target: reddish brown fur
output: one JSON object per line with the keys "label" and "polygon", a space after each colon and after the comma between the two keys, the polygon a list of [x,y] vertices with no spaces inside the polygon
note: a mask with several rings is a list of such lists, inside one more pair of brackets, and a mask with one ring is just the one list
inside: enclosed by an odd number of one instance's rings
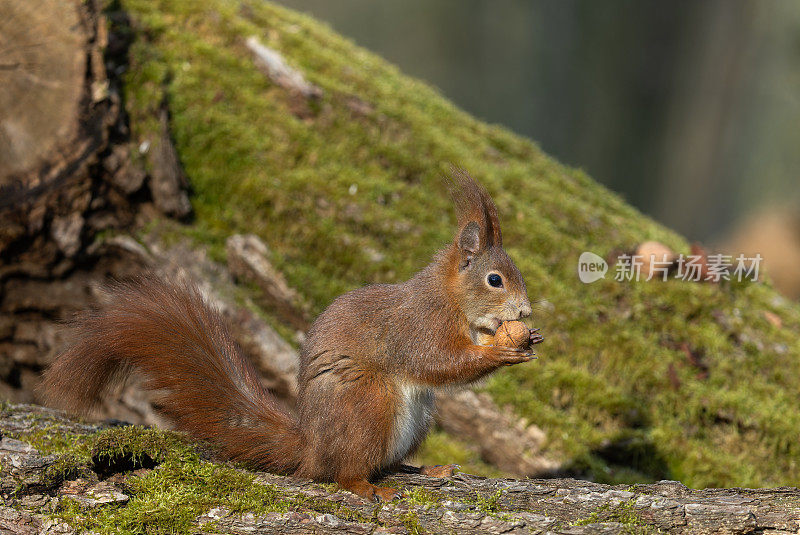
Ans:
{"label": "reddish brown fur", "polygon": [[450,191],[455,205],[458,222],[459,233],[463,230],[467,223],[474,221],[478,223],[481,229],[483,242],[486,246],[502,247],[502,236],[500,224],[495,205],[488,193],[469,176],[465,170],[454,168],[452,174]]}
{"label": "reddish brown fur", "polygon": [[[395,468],[426,436],[432,409],[432,386],[472,382],[501,366],[529,361],[531,353],[511,348],[477,345],[478,338],[494,331],[500,321],[517,319],[530,313],[524,282],[515,265],[505,254],[496,210],[489,196],[463,171],[455,175],[453,193],[460,227],[453,243],[438,253],[427,267],[405,283],[367,286],[340,296],[313,323],[301,353],[297,419],[284,412],[259,383],[257,375],[232,339],[220,316],[206,305],[193,287],[168,283],[149,277],[115,287],[113,302],[99,312],[87,314],[79,323],[80,341],[57,360],[45,376],[45,391],[79,409],[93,405],[112,381],[129,367],[137,368],[148,379],[147,388],[165,392],[161,408],[182,430],[218,445],[227,456],[267,470],[321,480],[334,480],[344,487],[370,499],[391,499],[397,492],[369,484],[368,479],[381,470]],[[505,285],[496,289],[487,283],[487,273],[501,274]]]}
{"label": "reddish brown fur", "polygon": [[283,473],[293,473],[300,462],[302,435],[293,418],[281,409],[275,399],[260,384],[257,373],[236,344],[220,315],[206,305],[195,287],[174,282],[167,283],[152,276],[146,276],[110,287],[113,300],[100,311],[86,313],[76,321],[78,342],[58,358],[45,374],[41,391],[52,401],[59,400],[71,409],[82,411],[92,409],[110,385],[134,367],[146,378],[146,387],[164,394],[159,400],[160,410],[174,421],[179,429],[217,445],[227,458],[249,462],[262,469]]}

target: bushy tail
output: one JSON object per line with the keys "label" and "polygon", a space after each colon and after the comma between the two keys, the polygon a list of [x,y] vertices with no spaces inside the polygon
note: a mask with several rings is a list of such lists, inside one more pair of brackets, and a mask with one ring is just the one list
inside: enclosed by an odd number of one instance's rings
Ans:
{"label": "bushy tail", "polygon": [[99,310],[87,313],[76,320],[77,342],[57,359],[45,374],[41,388],[44,398],[84,412],[98,403],[108,387],[122,379],[134,368],[144,376],[146,389],[160,391],[159,410],[174,422],[179,429],[216,445],[230,459],[247,463],[256,468],[290,475],[300,463],[303,447],[302,435],[294,418],[280,407],[276,399],[260,385],[257,372],[238,347],[219,313],[206,304],[196,288],[187,284],[166,282],[150,275],[110,287],[111,302]]}

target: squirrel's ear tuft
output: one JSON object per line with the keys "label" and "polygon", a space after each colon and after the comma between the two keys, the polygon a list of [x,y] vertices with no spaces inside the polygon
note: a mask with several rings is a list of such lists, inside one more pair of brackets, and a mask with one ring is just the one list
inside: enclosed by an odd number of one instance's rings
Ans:
{"label": "squirrel's ear tuft", "polygon": [[471,177],[463,170],[454,167],[451,172],[450,183],[450,192],[455,205],[459,228],[466,231],[466,226],[473,221],[479,228],[479,242],[483,247],[494,246],[502,247],[502,236],[496,208],[489,194]]}
{"label": "squirrel's ear tuft", "polygon": [[458,244],[460,256],[460,266],[462,269],[468,266],[472,259],[481,249],[481,230],[477,222],[471,221],[464,226],[458,237]]}

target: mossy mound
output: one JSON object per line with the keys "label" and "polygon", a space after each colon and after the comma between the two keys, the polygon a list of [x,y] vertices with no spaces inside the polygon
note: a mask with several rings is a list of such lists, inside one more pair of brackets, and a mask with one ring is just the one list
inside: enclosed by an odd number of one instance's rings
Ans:
{"label": "mossy mound", "polygon": [[[800,474],[800,414],[793,410],[800,390],[799,308],[781,298],[768,284],[701,284],[681,281],[624,283],[608,278],[587,286],[576,278],[577,257],[585,250],[604,256],[653,239],[688,254],[686,241],[642,215],[581,172],[556,163],[528,140],[470,117],[429,88],[309,18],[260,0],[189,2],[126,0],[108,8],[125,10],[131,18],[134,35],[124,96],[136,142],[156,139],[159,110],[168,105],[171,131],[183,166],[192,183],[195,220],[180,231],[207,246],[222,260],[225,239],[234,232],[256,233],[271,247],[274,262],[318,313],[338,294],[367,283],[403,280],[422,267],[451,236],[455,220],[441,179],[451,162],[468,170],[492,193],[500,212],[507,249],[527,280],[531,298],[547,300],[534,313],[534,322],[547,335],[538,362],[503,370],[484,386],[499,401],[546,430],[549,450],[567,460],[569,469],[597,480],[634,482],[674,477],[692,486],[729,485],[766,486],[796,483]],[[269,81],[255,66],[244,40],[253,35],[281,54],[324,94],[298,111],[296,98]],[[684,348],[702,357],[703,374]],[[781,319],[781,328],[766,319],[766,310]]]}

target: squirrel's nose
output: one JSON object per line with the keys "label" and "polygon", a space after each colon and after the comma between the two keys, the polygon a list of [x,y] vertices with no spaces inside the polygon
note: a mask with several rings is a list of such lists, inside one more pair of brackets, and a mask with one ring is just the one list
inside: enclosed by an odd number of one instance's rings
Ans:
{"label": "squirrel's nose", "polygon": [[519,315],[520,319],[525,318],[530,316],[532,312],[532,308],[529,301],[527,299],[519,305]]}

